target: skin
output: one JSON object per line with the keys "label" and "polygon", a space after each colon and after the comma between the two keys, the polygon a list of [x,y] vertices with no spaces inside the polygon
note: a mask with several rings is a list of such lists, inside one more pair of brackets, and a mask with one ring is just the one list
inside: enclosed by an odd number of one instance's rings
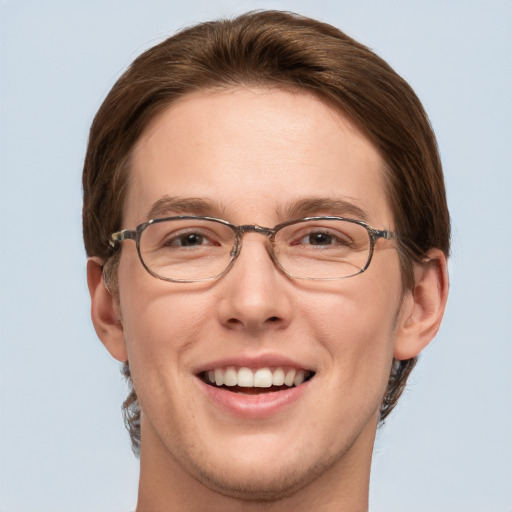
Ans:
{"label": "skin", "polygon": [[[413,290],[402,290],[398,255],[392,241],[378,240],[369,270],[348,280],[326,282],[293,280],[279,272],[268,255],[265,238],[255,233],[245,234],[242,253],[229,273],[218,280],[202,283],[171,283],[153,278],[141,265],[133,242],[123,242],[119,271],[119,301],[110,295],[101,278],[101,262],[92,257],[87,266],[92,302],[92,318],[99,336],[116,360],[128,360],[142,411],[141,476],[137,512],[168,510],[310,510],[367,511],[370,462],[380,406],[389,376],[393,357],[408,358],[418,354],[434,336],[442,317],[447,293],[446,260],[440,251],[431,251],[429,260],[415,268],[416,285]],[[344,201],[360,209],[372,228],[393,230],[394,222],[385,192],[381,157],[371,143],[332,107],[310,94],[279,90],[236,88],[187,96],[154,119],[137,144],[132,161],[128,193],[124,207],[123,227],[130,229],[147,220],[150,209],[163,197],[198,198],[214,203],[206,212],[193,209],[159,213],[213,215],[237,224],[256,224],[271,227],[289,218],[288,206],[310,197]],[[289,358],[293,364],[316,372],[297,399],[270,414],[246,416],[226,410],[206,393],[196,371],[225,360],[258,361],[262,358]],[[344,213],[319,207],[307,214],[324,215]]]}

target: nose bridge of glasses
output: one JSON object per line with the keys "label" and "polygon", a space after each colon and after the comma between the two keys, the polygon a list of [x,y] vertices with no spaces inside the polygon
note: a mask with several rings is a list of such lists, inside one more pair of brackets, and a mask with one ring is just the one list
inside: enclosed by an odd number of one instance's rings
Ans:
{"label": "nose bridge of glasses", "polygon": [[275,234],[275,230],[273,229],[257,225],[241,225],[236,228],[237,234],[237,243],[232,252],[231,256],[239,257],[243,242],[242,240],[244,234],[249,233],[253,233],[260,234],[266,237],[270,243],[267,243],[267,250],[272,260],[275,260],[275,256],[273,252],[273,237]]}
{"label": "nose bridge of glasses", "polygon": [[264,227],[257,225],[242,225],[238,227],[238,228],[241,235],[252,232],[261,234],[268,237],[271,237],[275,232],[273,229]]}

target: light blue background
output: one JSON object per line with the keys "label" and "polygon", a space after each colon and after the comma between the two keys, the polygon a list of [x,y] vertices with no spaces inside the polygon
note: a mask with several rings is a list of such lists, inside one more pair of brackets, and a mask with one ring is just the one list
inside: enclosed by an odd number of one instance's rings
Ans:
{"label": "light blue background", "polygon": [[453,224],[453,256],[450,264],[452,288],[444,325],[409,382],[408,391],[378,438],[372,475],[371,512],[512,512],[512,361],[511,308],[512,78],[512,2],[508,0],[411,1],[350,0],[284,1],[72,1],[0,0],[1,81],[0,88],[0,200],[1,222],[0,279],[1,292],[0,427],[0,512],[125,512],[135,507],[138,463],[132,455],[119,410],[126,391],[117,366],[96,338],[89,319],[89,301],[85,280],[85,258],[81,238],[81,170],[88,132],[94,113],[117,77],[137,54],[179,28],[203,20],[257,8],[288,9],[328,21],[377,51],[414,87],[428,111],[437,134],[445,171]]}

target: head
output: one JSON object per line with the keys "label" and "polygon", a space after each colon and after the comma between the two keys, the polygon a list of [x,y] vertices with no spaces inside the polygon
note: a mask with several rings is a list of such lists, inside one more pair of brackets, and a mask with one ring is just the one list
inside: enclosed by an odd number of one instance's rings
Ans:
{"label": "head", "polygon": [[[434,135],[421,104],[409,85],[374,53],[330,25],[291,14],[267,11],[246,14],[235,19],[201,24],[184,30],[142,54],[117,81],[99,110],[92,125],[83,174],[84,203],[83,216],[84,237],[87,255],[103,266],[103,276],[114,301],[122,304],[123,285],[118,278],[122,249],[109,244],[111,234],[127,227],[127,198],[136,181],[132,173],[137,162],[139,145],[147,143],[148,135],[173,108],[182,108],[189,99],[211,97],[218,103],[231,93],[244,96],[244,90],[293,95],[298,98],[311,98],[342,118],[375,152],[379,161],[380,185],[390,212],[398,264],[401,294],[413,293],[418,277],[418,265],[425,264],[433,250],[447,257],[449,250],[450,227],[441,166]],[[416,359],[417,351],[397,348],[389,360],[387,387],[381,397],[380,420],[384,420],[396,404]],[[138,446],[140,438],[140,412],[136,388],[132,390],[125,404],[133,445]],[[130,379],[130,360],[124,364],[125,375]]]}

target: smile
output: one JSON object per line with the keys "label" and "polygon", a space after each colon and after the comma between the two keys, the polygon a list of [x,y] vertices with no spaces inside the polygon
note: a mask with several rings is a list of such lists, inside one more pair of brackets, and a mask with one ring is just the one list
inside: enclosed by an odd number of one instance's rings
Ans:
{"label": "smile", "polygon": [[299,386],[313,377],[314,373],[308,370],[285,367],[266,367],[256,368],[228,366],[226,367],[221,367],[202,372],[200,376],[205,383],[216,387],[221,387],[230,391],[242,394],[253,394],[267,392],[274,392]]}

